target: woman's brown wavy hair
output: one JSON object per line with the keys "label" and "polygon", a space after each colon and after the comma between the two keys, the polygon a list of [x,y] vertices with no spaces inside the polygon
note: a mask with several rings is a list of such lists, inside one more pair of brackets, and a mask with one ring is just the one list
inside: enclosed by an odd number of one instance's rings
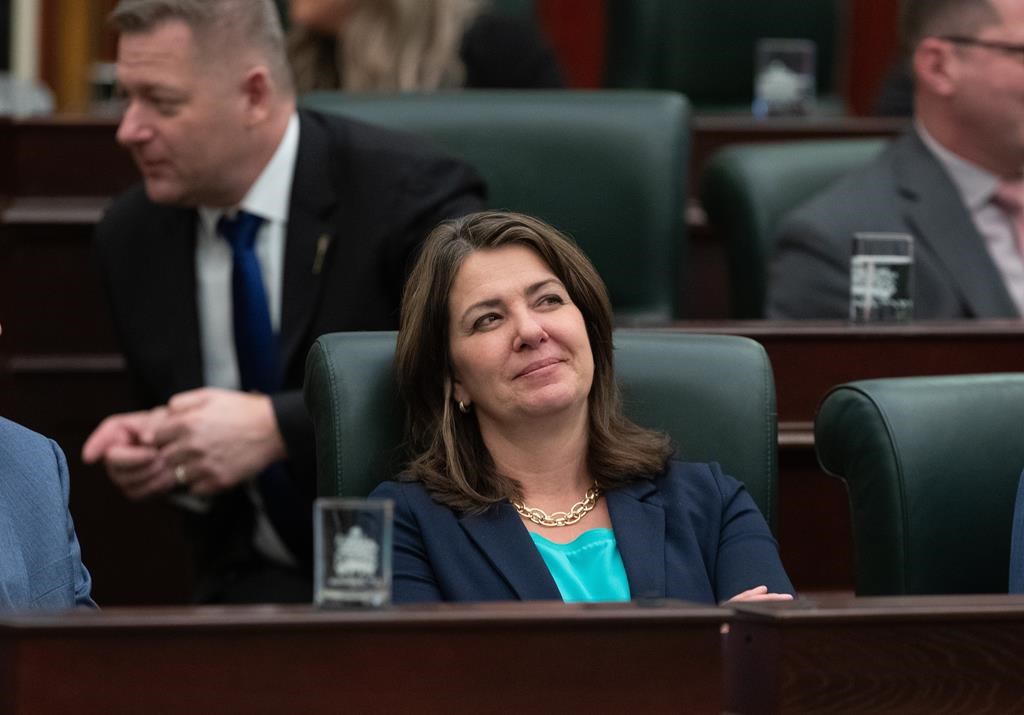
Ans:
{"label": "woman's brown wavy hair", "polygon": [[519,483],[497,472],[479,431],[475,411],[463,415],[454,404],[449,346],[449,294],[462,263],[472,252],[519,244],[536,252],[565,286],[570,298],[583,315],[594,360],[594,379],[588,401],[589,419],[588,467],[600,487],[607,489],[661,472],[672,450],[667,435],[637,426],[624,416],[613,367],[612,310],[605,285],[589,260],[574,242],[539,219],[510,212],[481,212],[441,224],[429,235],[404,290],[396,355],[398,387],[408,409],[407,440],[413,456],[402,478],[422,481],[435,500],[463,513],[481,512],[495,502],[522,498]]}

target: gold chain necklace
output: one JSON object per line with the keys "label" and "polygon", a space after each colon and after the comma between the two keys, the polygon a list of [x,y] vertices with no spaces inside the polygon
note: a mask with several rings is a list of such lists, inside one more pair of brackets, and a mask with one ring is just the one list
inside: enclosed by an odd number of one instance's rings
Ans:
{"label": "gold chain necklace", "polygon": [[559,511],[548,514],[540,509],[528,507],[521,502],[511,502],[521,516],[536,524],[547,527],[561,527],[576,524],[594,508],[602,492],[595,483],[587,491],[583,499],[575,504],[567,511]]}

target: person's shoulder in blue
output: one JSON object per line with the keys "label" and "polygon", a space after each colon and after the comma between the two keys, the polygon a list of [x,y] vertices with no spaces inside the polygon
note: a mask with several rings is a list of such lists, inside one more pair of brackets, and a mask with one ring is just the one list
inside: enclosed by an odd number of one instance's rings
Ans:
{"label": "person's shoulder in blue", "polygon": [[1024,593],[1024,475],[1022,473],[1018,488],[1013,520],[1011,549],[1009,573],[1009,592],[1016,594]]}
{"label": "person's shoulder in blue", "polygon": [[91,577],[82,562],[80,548],[68,507],[69,479],[66,458],[55,442],[10,421],[0,417],[0,610],[41,609],[59,609],[77,606],[96,606],[91,597]]}

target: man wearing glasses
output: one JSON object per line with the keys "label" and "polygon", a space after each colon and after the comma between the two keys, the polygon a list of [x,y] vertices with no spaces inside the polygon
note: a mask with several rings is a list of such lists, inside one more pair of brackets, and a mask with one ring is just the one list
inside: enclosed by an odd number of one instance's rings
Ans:
{"label": "man wearing glasses", "polygon": [[869,164],[838,182],[787,216],[780,226],[769,278],[768,316],[777,319],[810,318],[839,319],[848,316],[851,242],[854,232],[894,232],[911,234],[915,240],[913,294],[916,319],[1006,318],[1024,315],[1024,3],[1019,0],[906,0],[903,9],[903,39],[915,79],[914,126]]}

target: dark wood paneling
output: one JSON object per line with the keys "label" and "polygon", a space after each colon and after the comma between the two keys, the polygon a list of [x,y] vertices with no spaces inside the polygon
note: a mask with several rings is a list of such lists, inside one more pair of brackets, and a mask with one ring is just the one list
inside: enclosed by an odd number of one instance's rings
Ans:
{"label": "dark wood paneling", "polygon": [[941,597],[886,599],[815,599],[767,608],[763,606],[737,606],[725,649],[727,711],[750,713],[936,713],[1007,713],[1024,711],[1024,682],[1019,675],[1019,657],[1024,648],[1024,598],[993,595],[989,597]]}
{"label": "dark wood paneling", "polygon": [[857,115],[869,115],[874,113],[875,106],[884,78],[898,60],[899,50],[899,3],[892,0],[851,0],[847,7],[848,22],[846,62],[846,84],[844,92],[850,112]]}
{"label": "dark wood paneling", "polygon": [[[682,605],[589,607],[535,602],[526,605],[399,608],[381,611],[317,613],[309,609],[185,609],[151,612],[115,611],[41,618],[26,617],[0,620],[0,658],[6,657],[0,702],[11,715],[81,712],[128,713],[360,713],[553,713],[718,713],[723,702],[719,627],[727,611]],[[54,686],[53,673],[60,673],[59,687]]]}
{"label": "dark wood paneling", "polygon": [[70,116],[33,120],[17,120],[0,126],[0,134],[8,133],[6,145],[10,152],[4,155],[8,176],[7,195],[73,197],[86,196],[111,197],[138,180],[139,175],[128,153],[115,143],[116,120],[109,118],[94,118]]}
{"label": "dark wood paneling", "polygon": [[673,603],[594,606],[547,603],[401,607],[370,611],[317,612],[307,608],[112,609],[102,612],[8,616],[0,620],[0,708],[13,715],[83,712],[366,713],[671,713],[942,712],[1009,713],[1024,709],[1024,685],[1017,666],[1024,643],[1024,597],[943,597],[873,599],[813,598],[778,604],[736,604],[734,609],[712,609]]}
{"label": "dark wood paneling", "polygon": [[805,442],[801,444],[784,444],[779,447],[778,536],[781,557],[787,572],[798,591],[853,591],[855,582],[854,573],[852,536],[846,487],[841,481],[824,474],[818,466],[813,445]]}

